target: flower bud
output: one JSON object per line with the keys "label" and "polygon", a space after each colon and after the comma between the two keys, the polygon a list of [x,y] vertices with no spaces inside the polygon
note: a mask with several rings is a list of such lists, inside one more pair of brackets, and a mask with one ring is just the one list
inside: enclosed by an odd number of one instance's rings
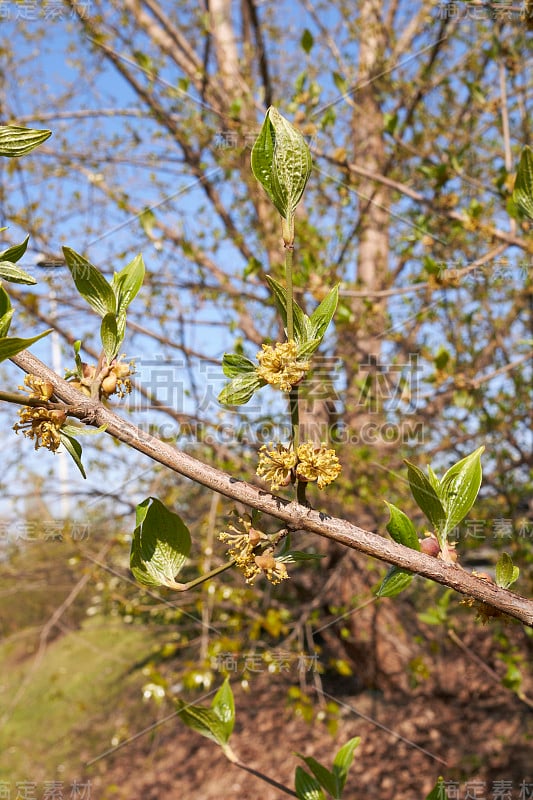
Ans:
{"label": "flower bud", "polygon": [[108,396],[114,393],[116,389],[117,385],[117,378],[116,373],[112,372],[103,379],[101,386],[103,393]]}

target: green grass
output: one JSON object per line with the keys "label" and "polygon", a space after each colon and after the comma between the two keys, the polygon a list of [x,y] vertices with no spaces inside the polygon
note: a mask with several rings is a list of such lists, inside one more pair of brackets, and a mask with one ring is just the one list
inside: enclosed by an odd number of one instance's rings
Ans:
{"label": "green grass", "polygon": [[136,732],[129,729],[133,719],[139,720],[140,693],[143,677],[138,671],[130,673],[132,665],[148,655],[154,647],[154,638],[143,628],[96,617],[77,631],[69,633],[49,645],[40,661],[33,656],[20,660],[20,647],[7,643],[0,646],[0,718],[5,717],[5,722],[0,727],[0,779],[12,781],[32,781],[36,782],[82,778],[86,774],[85,763],[113,747],[112,738],[118,734],[121,740]]}

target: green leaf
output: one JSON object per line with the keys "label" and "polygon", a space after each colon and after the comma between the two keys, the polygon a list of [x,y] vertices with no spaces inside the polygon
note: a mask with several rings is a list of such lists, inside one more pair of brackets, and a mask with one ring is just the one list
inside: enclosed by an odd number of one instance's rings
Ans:
{"label": "green leaf", "polygon": [[320,785],[316,779],[308,774],[305,770],[300,767],[297,767],[295,773],[295,788],[297,796],[300,800],[326,800],[325,796],[320,787]]}
{"label": "green leaf", "polygon": [[408,478],[412,494],[418,505],[428,518],[434,527],[436,531],[440,533],[444,525],[446,515],[441,502],[434,488],[428,479],[420,469],[415,465],[405,460],[408,468]]}
{"label": "green leaf", "polygon": [[223,388],[218,397],[219,403],[231,406],[242,405],[248,402],[256,391],[267,383],[259,377],[255,372],[248,374],[240,375],[234,378]]}
{"label": "green leaf", "polygon": [[14,126],[0,126],[0,156],[11,157],[18,157],[28,153],[48,139],[53,133],[49,130],[39,130]]}
{"label": "green leaf", "polygon": [[276,560],[285,563],[295,563],[299,561],[305,561],[316,560],[324,558],[325,554],[310,553],[303,551],[293,550],[289,550],[280,554],[276,555]]}
{"label": "green leaf", "polygon": [[29,285],[34,285],[38,282],[33,277],[23,270],[15,265],[10,261],[4,260],[6,261],[0,261],[0,278],[10,282]]}
{"label": "green leaf", "polygon": [[526,146],[522,150],[513,191],[512,198],[516,205],[528,218],[533,220],[533,152],[530,147]]}
{"label": "green leaf", "polygon": [[267,193],[280,214],[285,219],[291,217],[302,196],[312,168],[312,162],[309,148],[300,132],[272,106],[268,110],[260,133],[252,149],[251,160],[252,171]]}
{"label": "green leaf", "polygon": [[62,426],[61,431],[72,437],[83,436],[90,436],[98,434],[106,430],[107,428],[107,424],[103,424],[97,428],[89,427],[85,425],[72,423],[69,423]]}
{"label": "green leaf", "polygon": [[130,557],[130,567],[133,574],[140,583],[150,586],[175,586],[175,578],[190,553],[191,541],[189,530],[178,514],[170,511],[156,498],[148,497],[136,508],[136,527],[133,534]]}
{"label": "green leaf", "polygon": [[482,478],[482,471],[480,457],[485,448],[482,446],[452,466],[445,474],[441,480],[439,494],[446,513],[445,526],[443,533],[445,537],[467,515],[474,503],[478,494]]}
{"label": "green leaf", "polygon": [[[293,299],[294,334],[296,343],[303,346],[308,344],[311,340],[315,338],[312,334],[312,329],[309,317],[307,317],[297,302]],[[287,327],[287,300],[285,288],[270,276],[266,275],[266,279],[273,294],[275,302],[285,327]]]}
{"label": "green leaf", "polygon": [[8,333],[14,311],[7,293],[0,284],[0,338],[6,337]]}
{"label": "green leaf", "polygon": [[213,710],[197,705],[188,704],[183,701],[178,699],[176,702],[177,712],[182,721],[190,728],[223,747],[226,745],[226,726]]}
{"label": "green leaf", "polygon": [[309,768],[319,783],[319,785],[335,798],[339,798],[338,790],[339,788],[334,775],[325,767],[322,764],[312,757],[306,757],[300,754],[298,754]]}
{"label": "green leaf", "polygon": [[390,520],[386,527],[388,532],[395,541],[413,549],[420,551],[420,543],[416,531],[412,522],[407,515],[395,506],[385,501],[390,513]]}
{"label": "green leaf", "polygon": [[115,358],[121,345],[122,341],[119,336],[117,326],[117,321],[115,316],[113,313],[109,313],[104,316],[101,325],[101,330],[100,332],[102,345],[107,359],[109,363]]}
{"label": "green leaf", "polygon": [[83,257],[70,248],[63,246],[63,251],[67,265],[71,273],[78,292],[102,318],[108,313],[117,314],[117,304],[115,294],[111,286],[99,270]]}
{"label": "green leaf", "polygon": [[87,477],[81,460],[82,450],[82,445],[76,440],[62,429],[59,431],[60,439],[66,450],[69,453],[84,479]]}
{"label": "green leaf", "polygon": [[309,53],[314,45],[314,38],[310,31],[306,28],[303,32],[300,42],[301,46],[305,53]]}
{"label": "green leaf", "polygon": [[138,254],[122,271],[114,274],[112,286],[115,290],[117,297],[117,314],[125,312],[127,308],[138,293],[144,280],[145,272],[145,267],[142,255]]}
{"label": "green leaf", "polygon": [[428,475],[429,481],[433,487],[437,495],[439,496],[440,488],[440,481],[433,469],[428,464]]}
{"label": "green leaf", "polygon": [[339,797],[342,792],[353,760],[355,749],[360,745],[361,737],[354,737],[344,744],[339,750],[335,757],[333,764],[333,773],[336,777],[339,789]]}
{"label": "green leaf", "polygon": [[42,333],[30,338],[25,339],[14,337],[4,337],[0,338],[0,361],[8,359],[27,348],[40,339],[52,332],[52,329],[48,329]]}
{"label": "green leaf", "polygon": [[3,261],[16,262],[25,254],[29,240],[29,234],[23,242],[17,245],[12,246],[4,251],[0,252],[0,260]]}
{"label": "green leaf", "polygon": [[214,697],[212,704],[212,710],[221,722],[223,727],[224,743],[227,743],[233,730],[235,721],[235,712],[234,699],[228,677],[224,682]]}
{"label": "green leaf", "polygon": [[376,597],[392,597],[397,595],[406,589],[411,583],[413,579],[412,573],[406,571],[395,567],[391,567],[378,589],[376,593]]}
{"label": "green leaf", "polygon": [[337,308],[339,291],[336,285],[322,301],[311,315],[310,320],[313,338],[317,338],[322,340]]}
{"label": "green leaf", "polygon": [[225,376],[231,378],[244,374],[255,372],[257,367],[252,361],[241,354],[237,353],[225,353],[222,362],[222,368]]}
{"label": "green leaf", "polygon": [[518,567],[513,565],[512,558],[505,552],[501,554],[501,555],[496,565],[495,574],[496,583],[499,587],[507,589],[518,579],[520,571]]}
{"label": "green leaf", "polygon": [[425,800],[448,800],[448,796],[445,784],[443,778],[440,776],[435,786],[431,791],[426,797]]}

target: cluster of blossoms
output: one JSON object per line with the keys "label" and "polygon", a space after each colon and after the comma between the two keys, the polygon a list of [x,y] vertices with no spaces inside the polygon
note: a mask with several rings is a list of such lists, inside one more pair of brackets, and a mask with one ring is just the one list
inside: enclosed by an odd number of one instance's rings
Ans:
{"label": "cluster of blossoms", "polygon": [[[60,430],[66,419],[66,413],[60,409],[52,410],[38,406],[23,406],[19,411],[20,421],[12,427],[17,432],[22,429],[23,435],[35,441],[35,450],[44,447],[55,453],[61,444]],[[29,374],[25,376],[24,385],[19,388],[29,393],[29,399],[40,400],[47,402],[53,394],[53,388],[52,384],[43,380],[37,376]]]}
{"label": "cluster of blossoms", "polygon": [[263,574],[274,585],[289,577],[285,565],[274,557],[274,548],[272,544],[272,538],[253,528],[249,516],[238,517],[235,524],[229,523],[226,529],[218,535],[219,540],[230,545],[226,554],[235,561],[235,565],[240,569],[248,583],[252,584],[258,575]]}
{"label": "cluster of blossoms", "polygon": [[102,372],[97,376],[97,367],[84,363],[82,365],[82,374],[70,383],[87,396],[91,396],[91,387],[95,380],[101,380],[100,389],[101,395],[106,398],[116,393],[121,398],[131,392],[132,388],[130,379],[135,371],[133,363],[126,364],[114,359],[106,370],[102,378]]}
{"label": "cluster of blossoms", "polygon": [[255,370],[258,376],[272,386],[284,392],[288,392],[303,379],[310,368],[310,362],[298,360],[296,343],[292,340],[284,343],[278,343],[274,346],[263,344],[262,349],[256,356],[260,366]]}
{"label": "cluster of blossoms", "polygon": [[257,475],[270,483],[272,492],[288,485],[296,479],[303,482],[317,482],[318,487],[322,489],[337,478],[342,469],[334,450],[328,449],[326,444],[316,445],[310,441],[298,446],[295,452],[292,446],[285,446],[278,443],[275,447],[271,442],[269,450],[264,444],[260,451]]}

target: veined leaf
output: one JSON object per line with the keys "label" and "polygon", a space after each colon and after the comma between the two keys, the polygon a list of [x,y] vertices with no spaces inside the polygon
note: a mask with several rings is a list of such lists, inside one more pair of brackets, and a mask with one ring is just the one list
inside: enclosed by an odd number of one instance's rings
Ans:
{"label": "veined leaf", "polygon": [[17,245],[12,246],[4,251],[0,252],[0,260],[3,261],[16,262],[25,254],[29,240],[29,234],[23,242]]}
{"label": "veined leaf", "polygon": [[268,110],[259,135],[252,149],[251,160],[252,171],[267,193],[282,217],[286,219],[292,215],[301,198],[311,172],[312,162],[309,148],[300,132],[272,106]]}
{"label": "veined leaf", "polygon": [[338,303],[338,286],[335,286],[322,301],[309,318],[311,326],[313,338],[317,338],[321,340],[324,336],[329,325],[335,313]]}
{"label": "veined leaf", "polygon": [[40,339],[52,332],[52,328],[33,337],[25,339],[16,337],[4,337],[0,338],[0,361],[8,359],[27,348]]}
{"label": "veined leaf", "polygon": [[333,798],[339,798],[339,788],[335,776],[325,767],[322,764],[312,757],[306,757],[300,754],[297,755],[304,761],[311,771],[321,787],[325,789]]}
{"label": "veined leaf", "polygon": [[404,570],[395,567],[391,567],[378,589],[376,593],[376,597],[392,597],[397,595],[407,588],[411,583],[413,579],[413,574]]}
{"label": "veined leaf", "polygon": [[[295,340],[298,345],[306,345],[310,340],[315,338],[312,334],[312,329],[309,318],[303,311],[296,301],[293,298],[293,311]],[[287,300],[285,288],[272,277],[267,275],[266,279],[271,289],[279,312],[285,327],[287,327]]]}
{"label": "veined leaf", "polygon": [[415,465],[405,460],[408,468],[408,478],[412,494],[415,500],[421,509],[426,515],[438,533],[441,533],[445,524],[446,515],[442,504],[433,486],[423,472]]}
{"label": "veined leaf", "polygon": [[28,153],[37,147],[49,138],[53,133],[49,130],[39,130],[15,126],[0,126],[0,156],[11,157],[18,157]]}
{"label": "veined leaf", "polygon": [[340,796],[344,788],[353,759],[355,750],[359,745],[361,741],[361,737],[354,737],[344,744],[339,750],[334,759],[332,772],[336,777]]}
{"label": "veined leaf", "polygon": [[445,474],[440,482],[440,498],[446,514],[444,535],[448,534],[455,526],[461,522],[470,510],[474,503],[478,494],[482,478],[482,472],[480,457],[484,449],[483,445],[475,451],[452,466]]}
{"label": "veined leaf", "polygon": [[507,589],[518,579],[520,571],[518,567],[513,565],[512,558],[505,552],[501,554],[501,555],[496,565],[495,573],[496,583],[499,587]]}
{"label": "veined leaf", "polygon": [[0,262],[0,278],[10,282],[29,285],[34,285],[38,282],[33,277],[10,261],[4,260]]}
{"label": "veined leaf", "polygon": [[67,452],[69,453],[84,479],[87,477],[81,460],[82,450],[81,444],[74,438],[62,429],[59,432],[60,439]]}
{"label": "veined leaf", "polygon": [[233,731],[235,720],[235,712],[234,699],[228,677],[226,678],[214,698],[211,706],[213,711],[222,723],[223,727],[224,743],[227,743]]}
{"label": "veined leaf", "polygon": [[521,211],[528,217],[533,220],[533,152],[530,147],[526,146],[522,150],[512,196],[514,202]]}
{"label": "veined leaf", "polygon": [[12,317],[14,313],[8,294],[0,284],[0,338],[3,338],[7,336],[11,322]]}
{"label": "veined leaf", "polygon": [[119,337],[116,316],[112,313],[107,313],[102,320],[100,333],[102,345],[109,364],[116,356],[120,348],[122,341]]}
{"label": "veined leaf", "polygon": [[122,270],[114,275],[112,283],[117,296],[117,311],[119,314],[125,312],[127,308],[138,293],[142,285],[145,274],[145,267],[142,255],[139,254]]}
{"label": "veined leaf", "polygon": [[256,391],[267,383],[258,377],[254,370],[254,373],[239,375],[231,380],[222,390],[217,398],[220,404],[231,406],[242,405],[248,402]]}
{"label": "veined leaf", "polygon": [[210,708],[197,705],[187,704],[180,700],[176,702],[179,716],[187,726],[220,745],[224,751],[225,755],[232,761],[237,760],[228,743],[234,726],[235,714],[233,694],[227,677],[216,694]]}
{"label": "veined leaf", "polygon": [[223,357],[222,364],[223,373],[226,377],[231,378],[244,374],[255,372],[257,365],[243,355],[236,353],[225,353]]}
{"label": "veined leaf", "polygon": [[395,541],[413,549],[420,551],[420,543],[416,531],[412,522],[405,513],[392,504],[385,501],[390,513],[390,520],[386,527],[388,532]]}
{"label": "veined leaf", "polygon": [[295,773],[295,788],[297,796],[300,800],[327,800],[318,782],[314,777],[309,775],[303,768],[297,766]]}
{"label": "veined leaf", "polygon": [[130,568],[135,577],[140,583],[150,586],[167,586],[171,588],[175,585],[175,578],[190,553],[191,539],[189,531],[179,515],[170,511],[156,498],[149,497],[136,507],[136,527],[134,531],[130,556]]}
{"label": "veined leaf", "polygon": [[101,272],[82,256],[70,248],[63,246],[63,251],[67,265],[71,273],[78,292],[102,318],[108,313],[117,314],[117,302],[113,289]]}

